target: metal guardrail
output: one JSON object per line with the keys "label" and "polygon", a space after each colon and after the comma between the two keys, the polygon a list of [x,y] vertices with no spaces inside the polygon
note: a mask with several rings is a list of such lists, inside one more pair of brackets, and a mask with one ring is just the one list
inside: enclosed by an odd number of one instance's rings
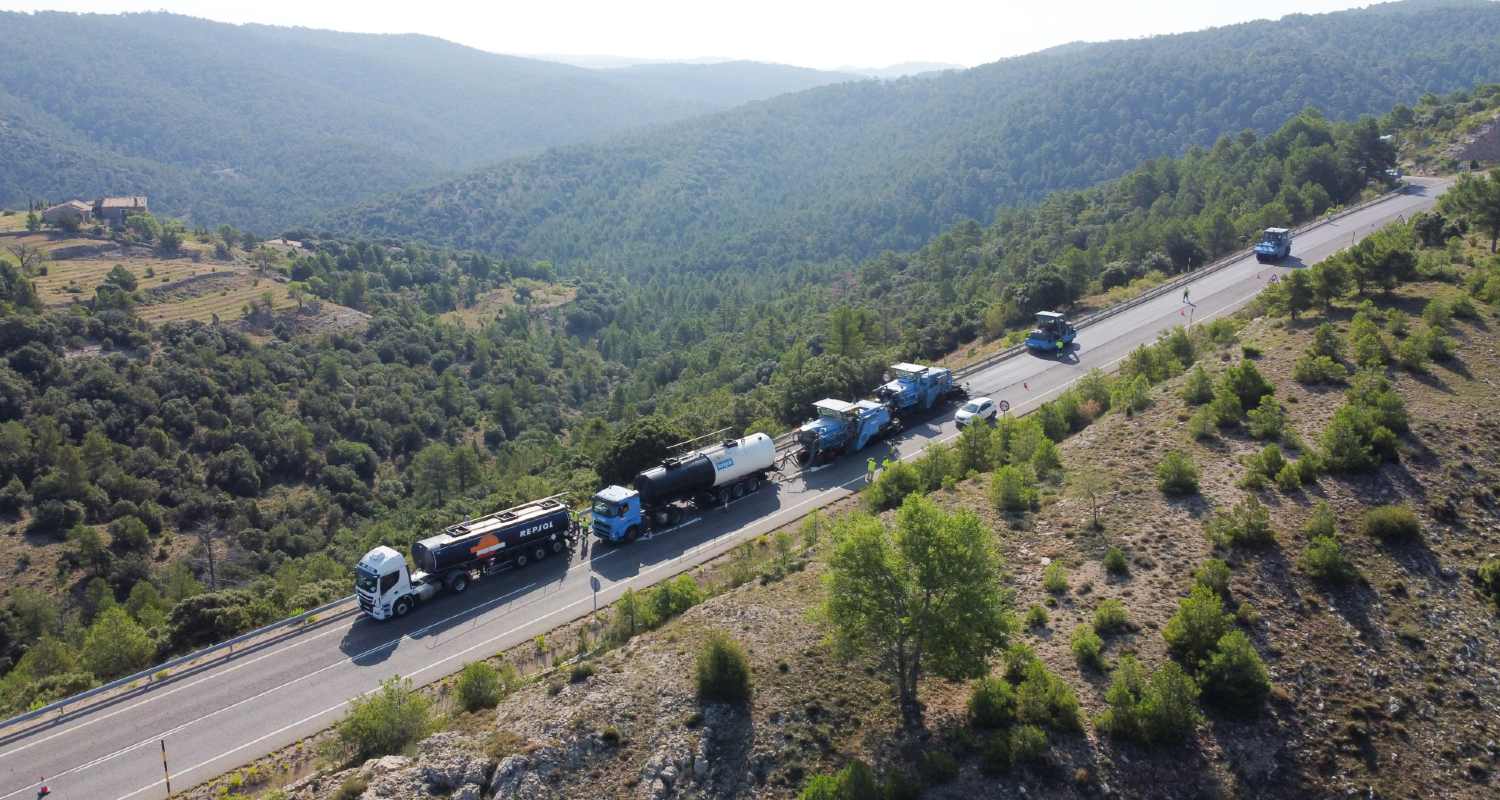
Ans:
{"label": "metal guardrail", "polygon": [[294,626],[355,599],[356,595],[349,595],[298,615],[278,621],[222,642],[209,646],[89,690],[59,700],[0,722],[0,730],[26,722],[56,710],[61,710],[112,690],[127,686],[143,679],[150,679],[158,673],[189,663],[282,628]]}
{"label": "metal guardrail", "polygon": [[[0,723],[0,730],[29,721],[53,711],[59,710],[183,664],[189,663],[278,629],[292,626],[355,599],[355,595],[349,595],[299,615],[285,619],[128,676],[13,717]],[[1204,266],[1146,291],[1140,296],[1088,315],[1075,323],[1075,328],[1080,329],[1133,308],[1226,267],[1253,252],[1251,247],[1238,250]],[[1025,344],[1011,346],[971,364],[954,369],[955,378],[967,377],[1025,351]],[[1332,222],[1400,194],[1404,189],[1397,189],[1362,203],[1341,210],[1327,217],[1304,224],[1293,231],[1298,234]],[[789,431],[773,438],[776,449],[779,453],[793,442],[795,431]]]}

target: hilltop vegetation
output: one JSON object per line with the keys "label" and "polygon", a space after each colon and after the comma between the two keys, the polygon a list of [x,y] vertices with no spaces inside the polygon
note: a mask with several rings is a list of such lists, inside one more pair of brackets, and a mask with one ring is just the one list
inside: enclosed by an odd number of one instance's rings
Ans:
{"label": "hilltop vegetation", "polygon": [[665,272],[781,272],[801,263],[872,257],[884,250],[912,250],[962,218],[989,221],[997,207],[1034,201],[1057,189],[1082,187],[1117,177],[1147,159],[1177,155],[1248,128],[1264,135],[1310,105],[1341,121],[1492,79],[1500,65],[1500,9],[1485,2],[1421,2],[1239,25],[1190,34],[1061,48],[931,77],[830,86],[589,146],[561,148],[358,207],[331,220],[340,230],[414,238],[644,279]]}
{"label": "hilltop vegetation", "polygon": [[513,156],[677,119],[851,76],[748,62],[679,70],[607,72],[487,53],[422,36],[375,36],[253,25],[235,26],[167,14],[90,15],[0,13],[0,42],[4,42],[8,62],[0,75],[0,147],[7,155],[0,176],[0,204],[124,192],[149,195],[154,208],[202,222],[226,222],[268,234],[327,210]]}

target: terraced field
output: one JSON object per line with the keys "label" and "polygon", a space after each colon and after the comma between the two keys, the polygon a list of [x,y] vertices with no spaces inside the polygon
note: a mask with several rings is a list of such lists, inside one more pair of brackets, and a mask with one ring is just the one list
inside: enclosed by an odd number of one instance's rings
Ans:
{"label": "terraced field", "polygon": [[65,304],[77,299],[86,300],[92,297],[96,288],[115,265],[122,265],[137,277],[139,289],[146,290],[183,280],[196,275],[205,275],[223,267],[208,263],[195,263],[187,259],[160,260],[124,259],[70,259],[50,261],[46,275],[35,277],[33,281],[43,302],[50,305]]}
{"label": "terraced field", "polygon": [[297,305],[288,294],[287,285],[238,271],[207,268],[203,276],[194,276],[191,281],[178,287],[168,287],[158,302],[138,306],[136,312],[139,317],[153,324],[182,320],[212,321],[215,315],[225,323],[243,318],[246,306],[269,294],[274,309],[280,311]]}

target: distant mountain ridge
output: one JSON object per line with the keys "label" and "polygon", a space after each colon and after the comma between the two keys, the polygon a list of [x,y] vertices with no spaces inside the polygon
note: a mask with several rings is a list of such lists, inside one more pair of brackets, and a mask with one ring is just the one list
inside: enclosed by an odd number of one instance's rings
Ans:
{"label": "distant mountain ridge", "polygon": [[168,14],[90,15],[0,12],[0,40],[6,47],[0,77],[0,205],[114,192],[150,195],[153,209],[271,231],[336,207],[519,155],[674,120],[851,77],[748,62],[674,70],[607,72],[484,52],[425,36],[349,34],[307,29],[225,24]]}
{"label": "distant mountain ridge", "polygon": [[1267,132],[1310,104],[1341,120],[1500,77],[1500,5],[1427,0],[1317,16],[1302,15],[1150,39],[1067,45],[962,71],[889,81],[860,81],[807,90],[592,145],[558,148],[334,215],[328,222],[337,229],[375,236],[409,237],[575,266],[646,275],[661,269],[786,269],[805,261],[865,258],[886,249],[913,250],[959,218],[989,219],[998,206],[1032,201],[1056,189],[1087,186],[1122,174],[1143,161],[1212,145],[1218,137],[1248,128]]}

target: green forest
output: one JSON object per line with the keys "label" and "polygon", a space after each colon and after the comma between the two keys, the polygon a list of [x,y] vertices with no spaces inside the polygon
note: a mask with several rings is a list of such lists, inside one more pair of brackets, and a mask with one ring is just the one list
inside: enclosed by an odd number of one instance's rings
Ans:
{"label": "green forest", "polygon": [[489,53],[422,36],[379,36],[253,25],[236,26],[169,14],[88,15],[0,13],[0,43],[7,57],[0,78],[0,205],[113,194],[147,195],[158,210],[209,224],[231,223],[266,235],[338,207],[522,154],[679,119],[854,76],[752,62],[603,71]]}
{"label": "green forest", "polygon": [[[367,328],[301,337],[280,325],[263,345],[228,327],[189,322],[153,327],[139,320],[123,277],[67,310],[40,308],[26,271],[0,255],[0,524],[21,543],[17,574],[33,569],[29,552],[61,551],[44,590],[10,590],[0,617],[5,712],[28,707],[348,593],[349,565],[376,542],[400,546],[450,521],[563,490],[582,496],[657,457],[660,444],[721,427],[781,432],[821,396],[862,397],[894,359],[932,359],[974,339],[998,337],[1037,308],[1065,304],[1133,278],[1199,267],[1264,225],[1298,223],[1377,190],[1395,154],[1383,133],[1414,137],[1498,104],[1500,88],[1487,86],[1344,124],[1306,110],[1266,137],[1246,130],[1179,158],[1155,160],[1100,188],[1055,194],[1033,208],[1002,210],[988,228],[962,222],[918,251],[777,272],[668,272],[626,283],[592,271],[575,277],[577,299],[558,309],[531,308],[522,300],[476,331],[438,318],[520,278],[558,281],[553,264],[420,245],[306,237],[314,250],[283,266],[315,296],[372,314]],[[98,357],[73,357],[88,343],[104,345]]]}
{"label": "green forest", "polygon": [[791,270],[801,264],[873,257],[886,250],[913,250],[962,218],[989,222],[997,206],[1035,202],[1057,189],[1086,187],[1121,175],[1147,159],[1178,155],[1248,128],[1265,135],[1310,105],[1334,120],[1346,120],[1493,79],[1500,67],[1500,7],[1484,2],[1416,2],[1316,16],[1297,15],[1180,35],[1062,47],[954,73],[890,82],[861,82],[824,87],[591,145],[557,148],[333,215],[328,225],[340,231],[415,239],[525,258],[550,260],[566,271],[595,269],[644,281],[663,271]]}

